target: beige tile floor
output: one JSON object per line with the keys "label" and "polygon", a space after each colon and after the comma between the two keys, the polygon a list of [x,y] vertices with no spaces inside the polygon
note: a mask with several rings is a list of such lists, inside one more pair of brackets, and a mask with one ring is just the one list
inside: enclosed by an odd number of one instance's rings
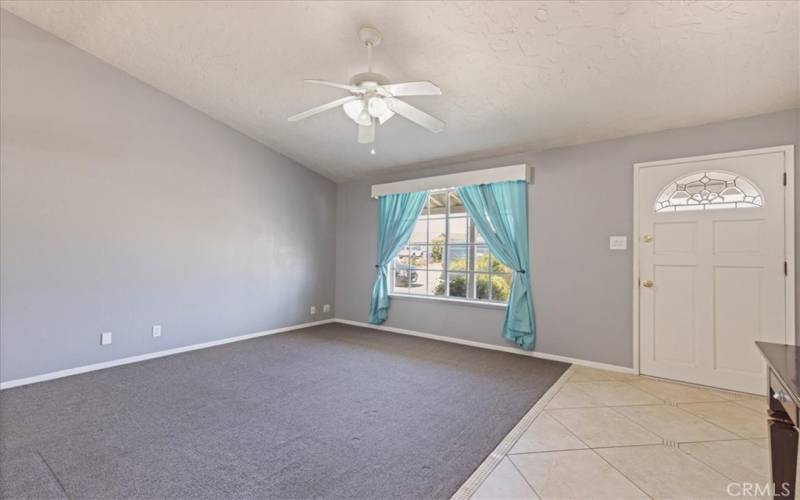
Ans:
{"label": "beige tile floor", "polygon": [[567,380],[474,493],[472,499],[575,498],[591,499],[662,498],[666,499],[731,498],[728,492],[741,493],[739,483],[759,483],[763,485],[770,482],[765,398],[577,366],[569,374]]}

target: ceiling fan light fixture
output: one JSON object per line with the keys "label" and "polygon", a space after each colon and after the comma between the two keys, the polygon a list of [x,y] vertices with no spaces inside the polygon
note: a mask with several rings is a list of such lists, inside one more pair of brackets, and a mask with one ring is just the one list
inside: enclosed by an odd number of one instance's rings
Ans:
{"label": "ceiling fan light fixture", "polygon": [[352,101],[343,105],[342,108],[347,116],[355,123],[362,126],[369,126],[371,123],[371,117],[366,109],[366,105],[363,99]]}
{"label": "ceiling fan light fixture", "polygon": [[384,115],[389,111],[388,105],[386,103],[382,98],[378,97],[371,97],[368,102],[366,107],[370,116],[377,118],[379,118]]}
{"label": "ceiling fan light fixture", "polygon": [[380,124],[384,123],[394,115],[394,112],[389,109],[387,104],[384,101],[385,109],[378,115],[371,114],[367,106],[363,100],[356,100],[344,104],[342,108],[347,116],[358,125],[367,126],[371,125],[371,118],[373,117],[377,118]]}

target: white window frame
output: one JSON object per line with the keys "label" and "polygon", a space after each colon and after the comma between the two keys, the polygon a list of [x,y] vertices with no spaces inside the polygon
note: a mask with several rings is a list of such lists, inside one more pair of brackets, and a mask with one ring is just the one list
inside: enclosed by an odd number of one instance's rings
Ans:
{"label": "white window frame", "polygon": [[[395,298],[429,300],[494,308],[506,309],[508,298],[504,302],[488,299],[480,299],[474,296],[477,289],[477,276],[484,275],[489,277],[488,284],[490,297],[493,289],[492,276],[510,275],[513,283],[513,273],[497,273],[493,272],[492,260],[494,255],[490,258],[488,271],[475,271],[474,266],[474,260],[467,259],[468,265],[465,271],[452,271],[453,273],[466,275],[468,284],[470,275],[476,278],[473,285],[474,290],[467,289],[467,297],[450,297],[450,272],[449,267],[450,227],[451,213],[450,208],[451,198],[450,193],[455,192],[454,188],[428,190],[428,195],[439,193],[445,193],[444,219],[445,223],[445,237],[442,250],[442,274],[445,287],[443,295],[414,294],[395,291],[395,282],[396,276],[394,259],[390,265],[390,296]],[[471,217],[465,212],[463,216],[459,215],[451,218],[465,218],[467,222],[467,237],[465,243],[453,243],[454,246],[465,246],[467,250],[467,255],[471,255],[469,249],[484,245],[489,253],[488,245],[469,241],[470,227],[475,227]],[[426,237],[426,257],[427,261],[425,270],[426,276],[430,277],[430,250],[432,246],[430,236],[430,225],[428,225]],[[403,246],[406,247],[413,246],[410,241]],[[428,206],[427,198],[424,206]],[[477,228],[474,229],[477,235]]]}

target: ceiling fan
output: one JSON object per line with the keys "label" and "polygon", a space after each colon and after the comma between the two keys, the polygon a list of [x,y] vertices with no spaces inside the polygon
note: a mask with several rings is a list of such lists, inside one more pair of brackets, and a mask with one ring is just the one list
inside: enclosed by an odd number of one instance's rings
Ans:
{"label": "ceiling fan", "polygon": [[315,79],[306,79],[305,82],[339,88],[349,91],[351,95],[308,110],[287,118],[293,122],[298,121],[328,110],[341,106],[347,116],[358,125],[358,142],[364,144],[372,144],[371,154],[375,154],[374,144],[377,125],[383,124],[397,114],[435,133],[444,131],[444,122],[399,99],[404,96],[418,96],[441,95],[441,89],[429,81],[420,81],[391,84],[385,76],[372,71],[372,52],[374,47],[380,44],[383,35],[376,29],[371,27],[361,27],[358,35],[367,48],[367,72],[354,75],[350,80],[349,84],[345,84]]}

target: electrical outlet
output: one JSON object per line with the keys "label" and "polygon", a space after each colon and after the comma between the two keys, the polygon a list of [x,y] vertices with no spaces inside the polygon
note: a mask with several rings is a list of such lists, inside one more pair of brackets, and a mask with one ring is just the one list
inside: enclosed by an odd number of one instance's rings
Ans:
{"label": "electrical outlet", "polygon": [[324,304],[323,307],[323,312],[327,313],[330,312],[330,304]]}
{"label": "electrical outlet", "polygon": [[101,345],[110,345],[112,342],[112,332],[103,332],[101,335]]}
{"label": "electrical outlet", "polygon": [[310,313],[311,315],[315,315],[317,312],[316,306],[311,306],[310,309]]}
{"label": "electrical outlet", "polygon": [[152,329],[152,336],[155,337],[160,337],[162,333],[162,329],[161,325],[154,325]]}

